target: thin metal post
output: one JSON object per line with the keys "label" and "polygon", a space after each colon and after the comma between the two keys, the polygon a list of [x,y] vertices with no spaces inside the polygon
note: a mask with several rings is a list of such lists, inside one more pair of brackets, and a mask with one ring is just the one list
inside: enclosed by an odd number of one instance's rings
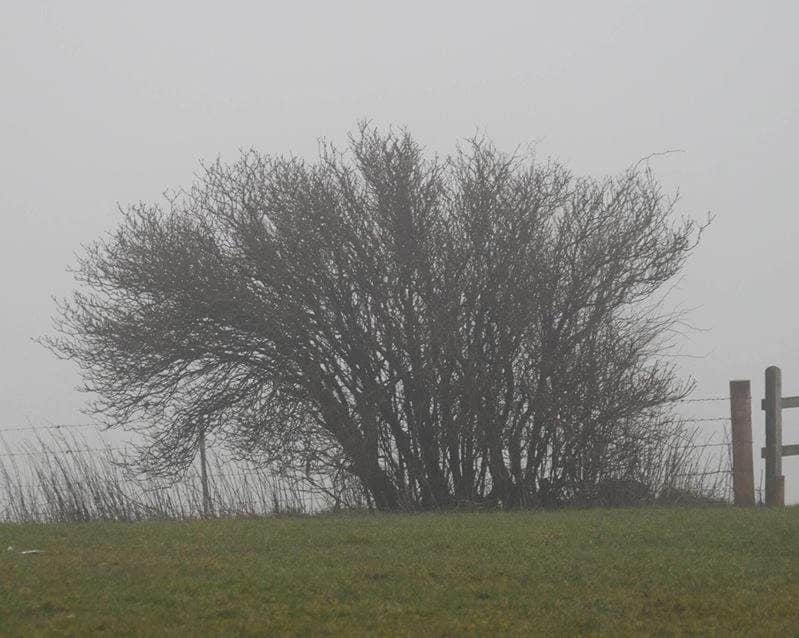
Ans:
{"label": "thin metal post", "polygon": [[207,466],[206,457],[206,452],[205,429],[203,428],[200,433],[199,446],[202,493],[203,505],[203,516],[207,518],[211,515],[211,502],[208,484]]}
{"label": "thin metal post", "polygon": [[776,366],[770,366],[765,373],[765,399],[764,404],[766,432],[765,478],[766,486],[766,506],[784,506],[784,478],[782,474],[782,402],[781,369]]}
{"label": "thin metal post", "polygon": [[753,463],[752,438],[751,385],[749,380],[732,380],[730,385],[731,432],[732,440],[732,461],[734,504],[741,506],[755,506]]}

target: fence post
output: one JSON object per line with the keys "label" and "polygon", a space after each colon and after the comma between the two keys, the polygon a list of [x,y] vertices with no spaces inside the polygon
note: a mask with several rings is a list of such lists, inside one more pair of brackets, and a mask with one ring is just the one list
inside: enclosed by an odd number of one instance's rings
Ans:
{"label": "fence post", "polygon": [[203,427],[200,432],[199,444],[200,462],[203,508],[203,517],[208,518],[211,514],[211,503],[208,485],[206,454],[205,427]]}
{"label": "fence post", "polygon": [[771,366],[765,370],[765,398],[764,402],[766,433],[766,456],[765,461],[766,505],[771,506],[784,506],[784,478],[782,474],[782,400],[781,369],[776,366]]}
{"label": "fence post", "polygon": [[753,462],[752,444],[751,385],[749,380],[731,380],[730,385],[730,398],[731,420],[733,488],[734,504],[741,506],[755,506]]}

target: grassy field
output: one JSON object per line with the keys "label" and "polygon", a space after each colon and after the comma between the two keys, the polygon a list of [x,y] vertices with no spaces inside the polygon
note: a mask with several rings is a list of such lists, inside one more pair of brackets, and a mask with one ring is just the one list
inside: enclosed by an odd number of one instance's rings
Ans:
{"label": "grassy field", "polygon": [[[709,508],[689,509],[594,510],[539,513],[355,516],[190,522],[104,523],[0,526],[0,634],[5,635],[532,635],[606,634],[615,635],[799,635],[799,508],[745,510]],[[20,554],[27,549],[43,549],[41,554]]]}

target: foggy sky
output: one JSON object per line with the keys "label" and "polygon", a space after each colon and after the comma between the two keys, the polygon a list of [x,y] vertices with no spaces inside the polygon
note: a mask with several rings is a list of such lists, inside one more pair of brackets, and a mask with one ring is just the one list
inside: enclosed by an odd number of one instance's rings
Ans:
{"label": "foggy sky", "polygon": [[[691,329],[681,340],[681,369],[698,380],[697,396],[726,396],[730,379],[752,378],[756,445],[763,442],[762,414],[758,411],[765,366],[782,366],[784,394],[799,394],[799,295],[795,246],[799,232],[793,180],[799,137],[799,53],[795,39],[799,4],[792,2],[365,2],[340,1],[327,3],[68,2],[6,1],[0,12],[0,427],[84,421],[77,369],[30,340],[49,331],[53,296],[64,296],[73,286],[66,269],[78,248],[117,224],[117,205],[157,200],[166,188],[188,186],[201,159],[234,159],[241,148],[313,157],[321,136],[341,145],[360,118],[405,126],[432,152],[449,153],[462,138],[484,131],[503,151],[534,145],[538,157],[554,156],[580,174],[616,174],[648,154],[679,150],[650,161],[664,187],[681,192],[680,212],[700,220],[710,210],[716,217],[674,295],[675,303],[692,308]],[[785,458],[786,500],[799,502],[799,458]],[[799,443],[799,410],[785,412],[784,443]],[[727,404],[698,405],[698,415],[726,416]],[[757,485],[761,460],[755,455]]]}

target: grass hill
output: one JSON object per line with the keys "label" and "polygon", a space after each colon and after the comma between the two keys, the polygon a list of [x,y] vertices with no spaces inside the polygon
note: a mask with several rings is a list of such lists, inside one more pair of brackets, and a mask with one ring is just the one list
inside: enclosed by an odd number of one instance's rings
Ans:
{"label": "grass hill", "polygon": [[[799,507],[778,510],[719,508],[659,508],[518,513],[392,515],[334,515],[305,518],[0,526],[0,635],[545,635],[603,634],[610,635],[799,635]],[[33,548],[44,553],[22,554]]]}

